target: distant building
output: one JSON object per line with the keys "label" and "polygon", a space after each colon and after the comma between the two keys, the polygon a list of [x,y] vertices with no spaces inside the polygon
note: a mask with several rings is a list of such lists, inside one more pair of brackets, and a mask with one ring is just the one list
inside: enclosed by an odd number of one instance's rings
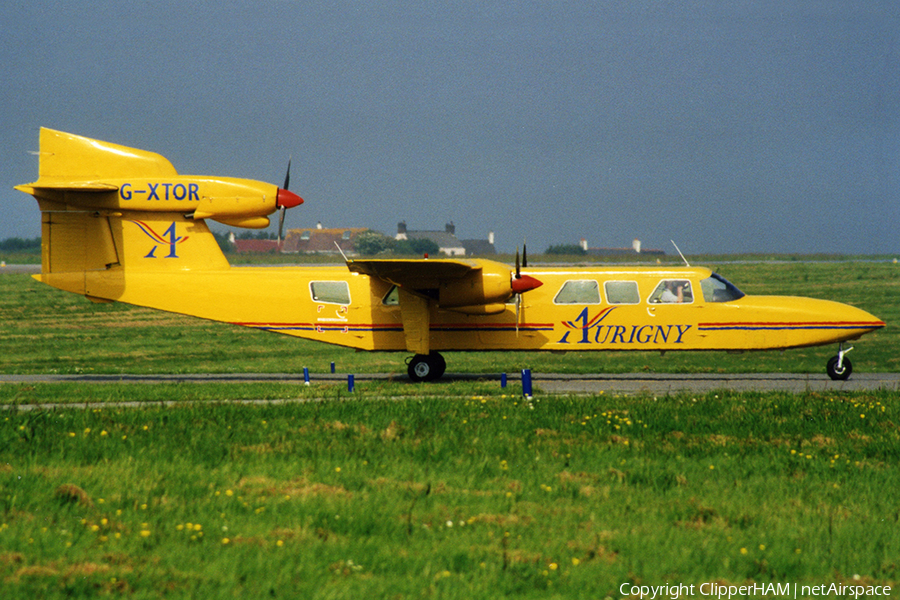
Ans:
{"label": "distant building", "polygon": [[346,254],[355,253],[355,238],[368,228],[353,227],[341,228],[324,228],[319,222],[315,228],[309,228],[291,229],[287,231],[281,251],[283,253],[339,253],[338,248]]}
{"label": "distant building", "polygon": [[494,245],[494,233],[490,232],[487,240],[459,240],[456,236],[454,222],[446,223],[444,231],[414,230],[409,230],[405,221],[398,222],[396,240],[429,239],[439,247],[439,251],[449,256],[466,256],[490,254],[497,254]]}

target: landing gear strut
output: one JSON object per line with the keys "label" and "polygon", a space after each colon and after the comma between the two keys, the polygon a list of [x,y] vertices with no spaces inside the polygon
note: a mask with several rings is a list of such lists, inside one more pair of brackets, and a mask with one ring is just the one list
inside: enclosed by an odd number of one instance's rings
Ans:
{"label": "landing gear strut", "polygon": [[853,348],[852,346],[844,351],[843,344],[840,344],[837,356],[832,357],[827,363],[826,368],[826,372],[832,380],[847,380],[850,376],[852,372],[852,365],[850,361],[846,356]]}
{"label": "landing gear strut", "polygon": [[409,359],[408,364],[408,375],[413,382],[422,382],[433,381],[440,378],[444,374],[446,367],[446,363],[443,357],[437,352],[432,352],[427,355],[417,354]]}

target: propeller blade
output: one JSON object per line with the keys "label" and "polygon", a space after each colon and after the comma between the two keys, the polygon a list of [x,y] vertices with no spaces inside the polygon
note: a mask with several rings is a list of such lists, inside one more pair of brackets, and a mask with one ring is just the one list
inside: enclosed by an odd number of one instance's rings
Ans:
{"label": "propeller blade", "polygon": [[[289,158],[287,169],[283,186],[277,191],[276,202],[276,207],[280,209],[291,208],[303,203],[303,199],[295,193],[289,191],[290,180],[290,176],[292,157]],[[283,222],[283,214],[281,218]]]}
{"label": "propeller blade", "polygon": [[286,209],[285,207],[281,207],[279,211],[278,239],[278,245],[280,251],[282,236],[283,238],[283,229],[285,217]]}
{"label": "propeller blade", "polygon": [[290,179],[290,175],[292,156],[289,156],[289,160],[287,168],[286,176],[285,177],[284,184],[281,189],[288,190],[289,188]]}
{"label": "propeller blade", "polygon": [[520,265],[519,251],[517,246],[515,262],[515,279],[517,279],[521,278]]}
{"label": "propeller blade", "polygon": [[527,268],[528,264],[527,263],[527,248],[524,242],[523,243],[523,259],[522,263],[523,268]]}

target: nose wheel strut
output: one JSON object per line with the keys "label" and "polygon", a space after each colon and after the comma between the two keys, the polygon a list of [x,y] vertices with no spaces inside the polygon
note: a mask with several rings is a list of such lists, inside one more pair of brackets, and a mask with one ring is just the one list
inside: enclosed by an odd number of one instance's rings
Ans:
{"label": "nose wheel strut", "polygon": [[842,342],[839,346],[838,354],[827,361],[826,372],[832,380],[847,380],[850,376],[852,372],[852,364],[846,356],[853,348],[852,346],[845,350]]}

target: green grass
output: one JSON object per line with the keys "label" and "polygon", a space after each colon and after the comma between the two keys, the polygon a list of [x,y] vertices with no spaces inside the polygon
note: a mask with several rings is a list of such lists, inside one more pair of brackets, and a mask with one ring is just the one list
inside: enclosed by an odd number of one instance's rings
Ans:
{"label": "green grass", "polygon": [[0,425],[0,574],[5,598],[119,597],[464,598],[615,598],[622,583],[853,582],[893,584],[900,574],[899,514],[893,492],[900,486],[898,430],[900,415],[893,395],[740,394],[721,392],[703,396],[522,399],[497,393],[422,399],[380,400],[361,395],[341,401],[273,405],[189,404],[163,408],[8,412]]}

